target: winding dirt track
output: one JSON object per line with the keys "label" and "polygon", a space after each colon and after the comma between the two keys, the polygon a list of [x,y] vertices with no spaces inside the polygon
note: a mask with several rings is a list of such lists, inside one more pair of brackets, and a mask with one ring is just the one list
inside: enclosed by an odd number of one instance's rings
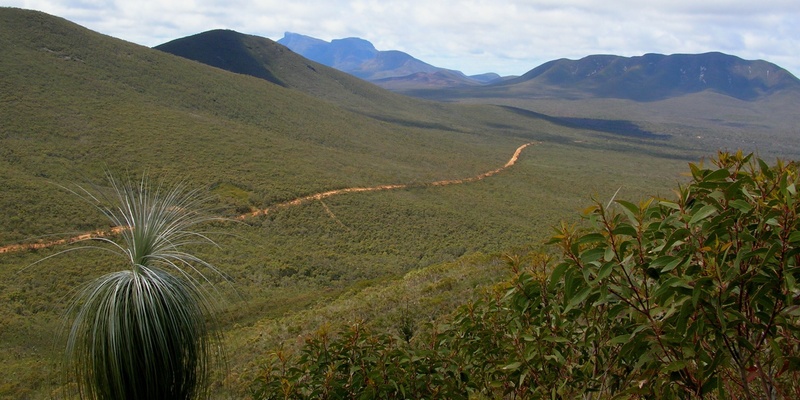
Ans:
{"label": "winding dirt track", "polygon": [[[501,167],[470,178],[438,181],[426,184],[406,184],[384,185],[369,187],[346,188],[317,193],[274,205],[271,207],[238,216],[236,219],[240,220],[265,215],[275,210],[300,205],[311,201],[315,201],[342,194],[348,193],[381,191],[429,186],[442,186],[467,183],[481,180],[499,173],[515,164],[523,150],[536,142],[529,142],[517,148],[513,155],[505,165]],[[46,242],[14,244],[0,247],[0,254],[21,251],[39,249],[86,240],[99,237],[105,237],[117,234],[122,231],[125,227],[114,227],[106,231],[101,230],[84,233],[73,237]]]}
{"label": "winding dirt track", "polygon": [[460,184],[477,181],[494,175],[514,165],[517,161],[522,151],[527,147],[534,143],[530,142],[518,147],[510,159],[504,166],[473,177],[463,179],[438,181],[426,184],[399,184],[368,187],[346,188],[317,193],[274,205],[271,207],[240,215],[237,219],[242,220],[251,217],[265,215],[274,210],[287,207],[296,206],[311,201],[319,200],[338,195],[348,193],[381,191],[428,186],[443,186],[455,184]]}

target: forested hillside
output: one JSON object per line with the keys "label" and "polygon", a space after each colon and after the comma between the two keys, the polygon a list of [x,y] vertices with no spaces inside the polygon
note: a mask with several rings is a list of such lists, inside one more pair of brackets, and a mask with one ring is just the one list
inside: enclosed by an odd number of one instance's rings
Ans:
{"label": "forested hillside", "polygon": [[[273,81],[230,71],[108,37],[51,15],[0,7],[0,172],[0,247],[23,245],[0,255],[0,398],[59,398],[67,387],[57,372],[61,347],[61,316],[73,290],[93,278],[121,267],[108,251],[114,246],[97,242],[65,243],[78,235],[112,228],[98,210],[72,193],[78,184],[108,192],[106,173],[135,180],[146,174],[154,182],[181,182],[210,195],[212,216],[221,218],[202,227],[218,246],[189,246],[193,253],[217,266],[224,273],[214,278],[222,299],[219,331],[229,360],[227,370],[216,371],[211,385],[214,396],[246,397],[269,355],[314,331],[361,320],[372,329],[411,340],[431,325],[509,274],[500,255],[537,249],[561,219],[575,222],[574,211],[614,197],[636,199],[652,194],[668,196],[688,163],[716,150],[675,135],[637,137],[608,131],[589,114],[578,125],[515,105],[449,104],[401,96],[294,55],[257,38],[235,35],[262,68],[269,65]],[[396,186],[382,191],[357,190],[326,197],[313,195],[342,189]],[[529,143],[512,166],[504,168],[521,145]],[[78,250],[88,243],[106,250]],[[436,182],[464,181],[442,186]]]}

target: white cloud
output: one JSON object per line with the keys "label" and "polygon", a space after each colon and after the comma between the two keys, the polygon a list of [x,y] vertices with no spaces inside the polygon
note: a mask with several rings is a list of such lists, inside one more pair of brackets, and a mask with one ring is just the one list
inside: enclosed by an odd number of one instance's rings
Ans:
{"label": "white cloud", "polygon": [[148,46],[220,27],[279,40],[287,30],[327,40],[346,37],[360,37],[370,41],[380,50],[397,49],[437,66],[461,70],[469,74],[493,71],[503,74],[521,74],[549,60],[560,58],[577,58],[598,53],[630,56],[653,52],[669,54],[721,51],[748,59],[764,59],[777,63],[798,75],[800,70],[800,3],[796,0],[772,0],[766,3],[743,0],[655,0],[651,1],[631,0],[600,1],[592,0],[409,0],[402,2],[375,0],[314,0],[301,2],[229,0],[0,0],[11,6],[41,10],[70,20],[105,34]]}

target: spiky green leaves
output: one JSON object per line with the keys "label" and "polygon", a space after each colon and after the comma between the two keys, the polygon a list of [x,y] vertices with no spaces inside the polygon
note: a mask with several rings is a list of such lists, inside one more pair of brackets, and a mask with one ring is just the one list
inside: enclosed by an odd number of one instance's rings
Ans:
{"label": "spiky green leaves", "polygon": [[195,287],[164,271],[143,267],[136,270],[127,270],[106,274],[85,287],[79,298],[79,307],[68,338],[67,355],[74,374],[81,379],[78,383],[81,397],[103,399],[193,399],[205,385],[212,341],[206,318],[208,311],[201,293]]}
{"label": "spiky green leaves", "polygon": [[144,176],[138,184],[131,181],[121,182],[109,175],[112,192],[108,194],[98,189],[91,191],[81,187],[75,193],[96,206],[117,228],[121,233],[123,244],[115,246],[128,258],[132,269],[142,266],[155,266],[174,268],[176,272],[188,268],[202,275],[196,267],[201,266],[214,272],[218,272],[212,265],[183,250],[186,245],[198,243],[214,243],[207,236],[195,230],[195,226],[208,221],[218,219],[205,214],[208,199],[197,190],[188,190],[185,184],[179,183],[169,186],[162,183],[155,186]]}
{"label": "spiky green leaves", "polygon": [[203,213],[205,200],[197,191],[189,191],[182,183],[168,187],[162,184],[155,186],[146,178],[137,183],[118,181],[109,175],[111,190],[110,196],[97,188],[93,191],[80,187],[75,193],[92,203],[112,221],[122,238],[121,244],[106,238],[100,240],[113,244],[114,252],[125,258],[129,268],[107,274],[88,284],[79,292],[70,310],[75,319],[69,331],[66,350],[68,369],[77,383],[80,397],[94,399],[188,399],[201,397],[206,391],[213,345],[219,338],[207,324],[211,313],[211,304],[207,295],[210,282],[203,273],[204,268],[218,274],[217,268],[184,250],[188,244],[213,243],[207,236],[195,230],[197,225],[212,219]]}

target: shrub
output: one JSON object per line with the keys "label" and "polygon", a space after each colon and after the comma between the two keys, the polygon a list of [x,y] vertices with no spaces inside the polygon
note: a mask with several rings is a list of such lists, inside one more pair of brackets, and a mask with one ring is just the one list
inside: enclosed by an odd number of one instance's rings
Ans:
{"label": "shrub", "polygon": [[800,234],[798,224],[797,165],[778,161],[773,168],[747,154],[721,152],[710,169],[690,163],[691,183],[678,189],[677,201],[652,198],[637,204],[619,200],[605,205],[598,203],[586,210],[587,230],[563,224],[551,241],[561,253],[548,276],[549,263],[540,257],[518,273],[506,295],[468,308],[456,317],[456,323],[446,337],[461,353],[468,371],[481,379],[483,392],[491,394],[570,398],[589,395],[658,398],[714,397],[723,398],[800,398],[800,319],[800,290],[796,283],[800,275]]}
{"label": "shrub", "polygon": [[272,354],[252,388],[253,396],[260,399],[376,399],[444,398],[451,399],[467,399],[467,391],[460,367],[451,357],[435,348],[409,348],[405,342],[389,334],[374,333],[362,323],[356,323],[337,332],[329,332],[328,327],[324,327],[314,334],[307,337],[299,354],[293,354],[281,349]]}

